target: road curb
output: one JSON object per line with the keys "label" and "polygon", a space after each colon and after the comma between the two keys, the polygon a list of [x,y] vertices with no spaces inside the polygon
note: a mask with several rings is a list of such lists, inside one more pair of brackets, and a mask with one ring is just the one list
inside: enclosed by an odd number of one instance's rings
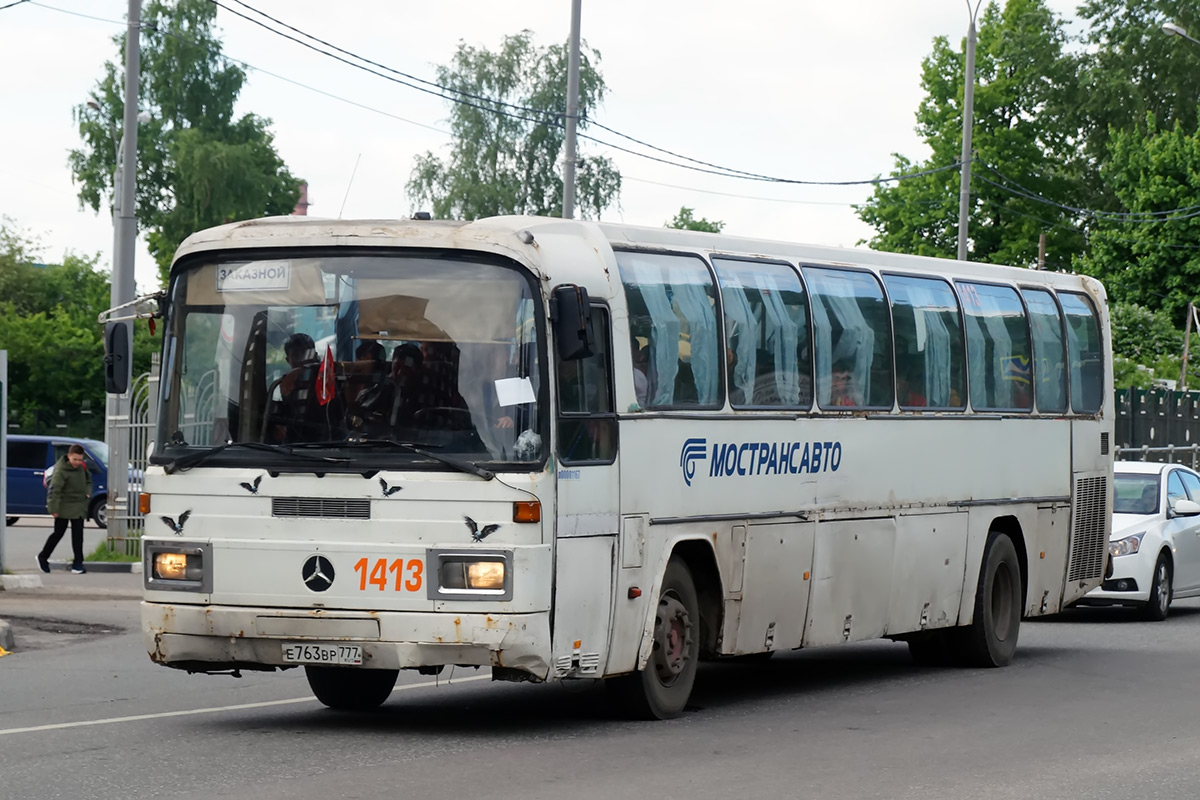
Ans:
{"label": "road curb", "polygon": [[[90,572],[127,573],[142,574],[142,562],[99,562],[85,561],[85,569]],[[69,571],[72,563],[68,561],[49,561],[51,570],[58,570]]]}
{"label": "road curb", "polygon": [[0,576],[0,591],[7,590],[30,589],[42,588],[43,584],[40,576],[36,574],[6,574]]}

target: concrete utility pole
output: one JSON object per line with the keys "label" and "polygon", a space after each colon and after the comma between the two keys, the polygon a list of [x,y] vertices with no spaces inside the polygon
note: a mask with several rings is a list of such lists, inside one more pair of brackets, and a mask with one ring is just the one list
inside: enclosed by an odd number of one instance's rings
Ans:
{"label": "concrete utility pole", "polygon": [[[132,301],[136,295],[134,263],[137,231],[136,212],[138,97],[140,70],[140,16],[141,0],[129,0],[125,52],[124,115],[114,185],[114,250],[109,302],[113,307]],[[128,390],[122,395],[108,397],[105,438],[109,448],[108,480],[109,484],[107,517],[109,537],[123,539],[126,535],[128,511],[130,394]],[[132,347],[133,333],[132,320],[108,324],[126,326],[129,341]],[[133,359],[127,359],[126,368],[131,370]]]}
{"label": "concrete utility pole", "polygon": [[972,150],[973,102],[975,77],[974,72],[976,40],[976,19],[982,0],[978,0],[973,10],[969,0],[967,0],[969,19],[964,77],[963,126],[960,183],[960,196],[957,256],[959,260],[967,260],[967,248]]}
{"label": "concrete utility pole", "polygon": [[580,28],[581,0],[572,0],[572,6],[568,74],[565,147],[564,164],[564,190],[562,208],[562,218],[569,219],[574,217],[576,189],[576,134],[579,90],[580,54]]}
{"label": "concrete utility pole", "polygon": [[7,484],[7,444],[6,440],[8,426],[7,395],[8,384],[7,377],[7,351],[0,349],[0,576],[5,572],[4,555],[8,493]]}

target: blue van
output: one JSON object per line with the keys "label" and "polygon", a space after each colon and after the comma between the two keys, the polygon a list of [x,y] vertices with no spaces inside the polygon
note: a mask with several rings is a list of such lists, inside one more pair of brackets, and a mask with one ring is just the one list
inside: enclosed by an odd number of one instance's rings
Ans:
{"label": "blue van", "polygon": [[93,491],[87,516],[100,528],[106,528],[108,449],[105,442],[90,439],[56,436],[43,436],[11,434],[7,437],[7,495],[6,524],[13,525],[20,516],[48,514],[47,503],[46,473],[60,458],[65,456],[71,444],[79,444],[84,448],[87,467],[92,474]]}

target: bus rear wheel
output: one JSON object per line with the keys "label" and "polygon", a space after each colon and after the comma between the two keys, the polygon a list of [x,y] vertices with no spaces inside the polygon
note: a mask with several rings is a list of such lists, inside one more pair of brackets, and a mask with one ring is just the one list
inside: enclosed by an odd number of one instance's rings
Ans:
{"label": "bus rear wheel", "polygon": [[609,685],[617,692],[622,703],[632,716],[645,719],[669,719],[679,716],[685,708],[693,687],[699,658],[700,619],[698,598],[690,571],[681,560],[672,559],[666,569],[659,595],[652,641],[652,650],[645,670],[613,679]]}
{"label": "bus rear wheel", "polygon": [[390,695],[398,676],[398,670],[374,670],[345,667],[310,666],[305,667],[306,675],[311,689],[318,700],[331,709],[342,711],[360,711],[374,709],[383,703]]}
{"label": "bus rear wheel", "polygon": [[965,666],[986,667],[1006,666],[1010,663],[1016,650],[1023,605],[1023,593],[1020,565],[1016,549],[1008,535],[998,531],[992,531],[989,536],[978,582],[972,624],[956,631],[958,660]]}

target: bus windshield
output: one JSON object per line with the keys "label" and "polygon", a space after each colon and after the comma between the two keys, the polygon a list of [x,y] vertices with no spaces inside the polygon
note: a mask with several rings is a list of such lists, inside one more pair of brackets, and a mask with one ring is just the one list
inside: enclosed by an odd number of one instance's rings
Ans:
{"label": "bus windshield", "polygon": [[246,458],[284,458],[291,450],[352,449],[354,467],[419,466],[444,469],[444,464],[393,444],[399,441],[442,456],[497,465],[527,465],[543,461],[545,386],[538,348],[538,308],[529,276],[511,267],[463,257],[370,255],[201,261],[178,275],[172,289],[172,312],[166,336],[156,461],[231,443],[278,444],[276,449],[231,448],[221,456],[243,464]]}

